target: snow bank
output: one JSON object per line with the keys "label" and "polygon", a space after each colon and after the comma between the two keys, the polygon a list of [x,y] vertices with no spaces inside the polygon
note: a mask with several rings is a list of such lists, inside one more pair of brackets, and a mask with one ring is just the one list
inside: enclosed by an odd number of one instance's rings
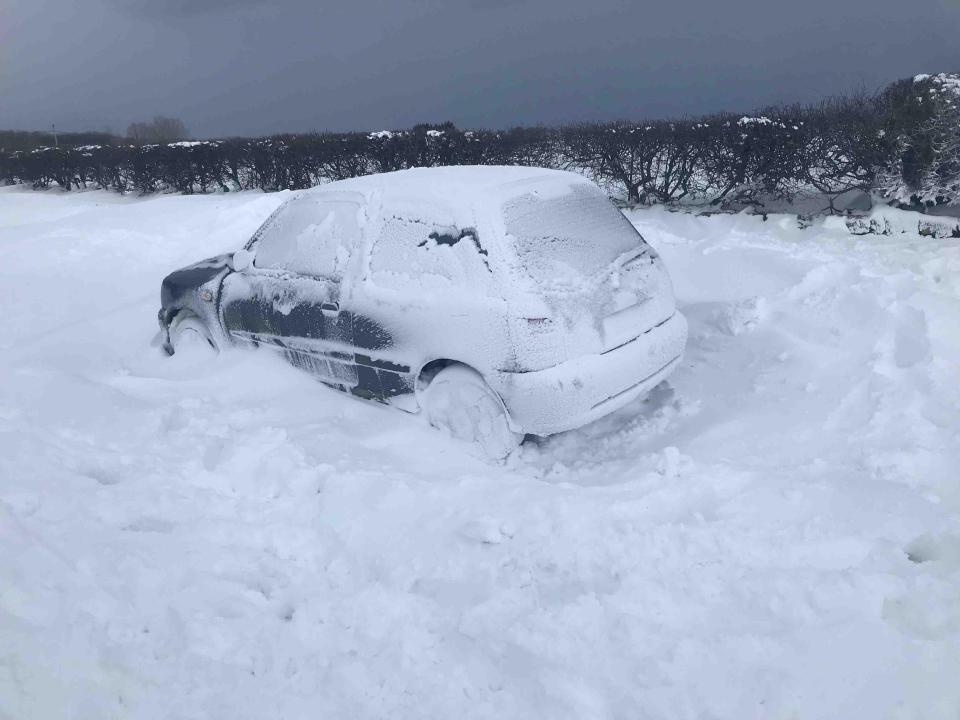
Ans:
{"label": "snow bank", "polygon": [[629,216],[667,263],[691,331],[684,365],[648,397],[588,427],[524,447],[507,467],[492,467],[409,416],[329,391],[265,352],[165,358],[152,346],[160,280],[171,268],[239,246],[284,197],[254,193],[136,199],[103,193],[35,194],[0,189],[0,506],[0,716],[16,718],[346,718],[955,718],[960,710],[960,498],[955,475],[960,462],[960,245],[915,233],[860,237],[823,222],[801,231],[792,217],[694,216],[651,210]]}
{"label": "snow bank", "polygon": [[851,233],[857,235],[875,234],[886,235],[917,234],[939,238],[960,238],[960,218],[948,216],[935,216],[884,206],[877,206],[868,215],[845,218],[832,217],[827,220],[828,224],[832,223],[835,228],[838,222],[842,222]]}

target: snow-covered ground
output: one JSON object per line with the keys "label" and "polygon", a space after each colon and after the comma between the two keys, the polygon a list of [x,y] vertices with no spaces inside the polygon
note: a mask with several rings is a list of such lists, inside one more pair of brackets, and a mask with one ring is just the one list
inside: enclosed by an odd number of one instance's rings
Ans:
{"label": "snow-covered ground", "polygon": [[410,416],[326,389],[264,351],[228,351],[213,359],[164,355],[153,346],[160,278],[179,265],[239,246],[283,196],[249,194],[138,199],[104,193],[56,194],[5,188],[0,200],[0,718],[547,718],[551,719],[958,718],[960,696],[960,243],[911,235],[855,237],[831,222],[800,231],[787,216],[706,218],[656,211],[635,212],[631,218],[666,260],[692,333],[682,369],[648,397],[589,427],[522,448],[505,466],[494,466]]}

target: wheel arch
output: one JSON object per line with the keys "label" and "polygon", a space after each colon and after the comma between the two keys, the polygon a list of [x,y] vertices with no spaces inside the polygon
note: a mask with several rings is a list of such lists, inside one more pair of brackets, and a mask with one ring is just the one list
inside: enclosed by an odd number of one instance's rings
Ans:
{"label": "wheel arch", "polygon": [[182,323],[191,323],[200,327],[197,330],[215,351],[219,352],[220,348],[213,332],[209,326],[209,322],[204,317],[188,307],[180,307],[171,317],[166,329],[167,339],[163,349],[170,355],[175,354],[174,335]]}
{"label": "wheel arch", "polygon": [[500,392],[490,383],[486,375],[471,364],[458,360],[447,358],[439,358],[424,363],[416,373],[414,379],[414,395],[417,405],[417,412],[422,410],[421,394],[440,371],[449,367],[460,366],[477,374],[498,399],[506,415],[508,422],[512,429],[523,432],[515,421],[509,408]]}
{"label": "wheel arch", "polygon": [[438,358],[425,363],[419,369],[415,374],[414,379],[414,384],[415,394],[419,394],[422,390],[426,388],[437,374],[445,368],[454,365],[461,365],[474,371],[479,372],[467,363],[447,358]]}

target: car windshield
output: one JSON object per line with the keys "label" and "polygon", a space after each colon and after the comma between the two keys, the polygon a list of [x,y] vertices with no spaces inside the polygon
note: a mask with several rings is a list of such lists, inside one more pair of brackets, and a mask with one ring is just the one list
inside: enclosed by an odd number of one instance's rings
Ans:
{"label": "car windshield", "polygon": [[505,203],[503,209],[506,233],[511,239],[525,271],[538,286],[553,288],[580,286],[608,268],[618,257],[642,244],[643,240],[622,213],[599,191],[589,186],[577,184],[569,188],[569,192],[555,196],[542,196],[534,192],[521,195]]}
{"label": "car windshield", "polygon": [[258,230],[255,267],[283,270],[311,276],[337,277],[342,271],[351,249],[359,240],[360,232],[357,217],[358,208],[353,202],[324,194],[308,192],[287,202]]}

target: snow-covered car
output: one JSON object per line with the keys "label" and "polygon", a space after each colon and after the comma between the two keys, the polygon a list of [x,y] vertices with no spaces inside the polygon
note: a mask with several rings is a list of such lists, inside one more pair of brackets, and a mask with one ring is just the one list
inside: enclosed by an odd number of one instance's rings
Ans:
{"label": "snow-covered car", "polygon": [[547,435],[578,427],[625,405],[663,380],[679,363],[687,337],[687,322],[676,309],[671,282],[658,255],[595,184],[574,173],[521,167],[455,167],[417,169],[355,178],[296,193],[274,212],[239,252],[212,258],[172,273],[162,281],[160,320],[164,347],[171,354],[191,339],[216,348],[228,344],[267,346],[336,389],[426,415],[430,423],[464,439],[477,441],[493,456],[505,456],[526,434]]}

